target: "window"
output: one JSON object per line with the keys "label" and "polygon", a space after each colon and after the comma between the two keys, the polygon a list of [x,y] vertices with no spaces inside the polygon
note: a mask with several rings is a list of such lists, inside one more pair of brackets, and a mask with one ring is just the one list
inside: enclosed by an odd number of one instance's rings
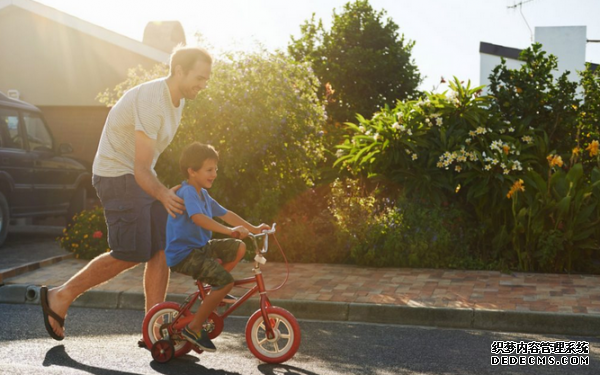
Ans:
{"label": "window", "polygon": [[53,151],[53,143],[52,138],[45,125],[41,117],[33,113],[24,112],[23,115],[27,135],[29,144],[31,150],[46,151]]}
{"label": "window", "polygon": [[19,133],[19,121],[18,112],[15,110],[4,108],[0,108],[0,147],[8,148],[21,149],[23,148],[23,141]]}

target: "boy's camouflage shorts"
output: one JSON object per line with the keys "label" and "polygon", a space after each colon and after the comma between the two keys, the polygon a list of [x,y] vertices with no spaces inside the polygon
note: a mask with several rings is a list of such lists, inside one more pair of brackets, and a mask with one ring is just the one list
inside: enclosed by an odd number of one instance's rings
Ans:
{"label": "boy's camouflage shorts", "polygon": [[242,241],[237,239],[227,238],[229,239],[214,239],[209,241],[204,247],[195,249],[182,261],[171,268],[172,271],[191,276],[195,279],[211,285],[213,290],[217,290],[233,282],[234,280],[230,273],[224,269],[216,259],[221,259],[224,264],[235,260],[237,255],[237,251]]}

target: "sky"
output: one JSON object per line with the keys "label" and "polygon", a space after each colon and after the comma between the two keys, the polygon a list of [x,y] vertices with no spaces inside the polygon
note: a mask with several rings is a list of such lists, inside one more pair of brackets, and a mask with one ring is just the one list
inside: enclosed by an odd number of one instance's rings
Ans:
{"label": "sky", "polygon": [[[522,49],[530,45],[535,26],[587,26],[587,38],[600,40],[600,0],[369,0],[375,10],[385,10],[387,14],[400,28],[399,32],[408,40],[416,41],[412,56],[424,79],[419,89],[430,90],[438,85],[441,77],[450,78],[454,76],[479,85],[479,42],[484,42]],[[300,26],[314,14],[329,28],[331,24],[333,10],[340,14],[347,0],[115,0],[37,0],[41,3],[141,42],[146,24],[151,21],[180,21],[186,33],[188,45],[196,45],[195,33],[201,33],[205,42],[204,47],[216,54],[223,51],[252,50],[261,45],[269,50],[287,49],[291,36],[300,36]],[[586,61],[600,64],[600,43],[587,43]],[[524,2],[521,7],[508,9],[520,1]]]}

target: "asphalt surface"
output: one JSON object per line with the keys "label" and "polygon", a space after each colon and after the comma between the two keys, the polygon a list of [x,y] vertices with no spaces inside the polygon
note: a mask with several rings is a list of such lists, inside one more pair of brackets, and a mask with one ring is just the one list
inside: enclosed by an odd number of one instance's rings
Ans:
{"label": "asphalt surface", "polygon": [[[143,313],[139,311],[72,308],[69,315],[66,340],[59,342],[49,339],[45,331],[39,305],[0,305],[0,374],[83,374],[106,375],[151,374],[248,374],[325,375],[342,374],[381,375],[404,374],[461,374],[465,375],[502,374],[600,374],[600,339],[588,337],[499,333],[495,332],[429,328],[374,324],[300,321],[302,344],[295,357],[282,365],[270,365],[262,363],[252,356],[245,345],[244,330],[247,319],[231,317],[225,321],[225,330],[215,341],[219,352],[187,355],[165,364],[154,363],[149,352],[136,346],[136,342],[140,337],[140,329]],[[590,344],[589,365],[571,366],[491,366],[491,343],[498,340],[507,341],[585,341]]]}

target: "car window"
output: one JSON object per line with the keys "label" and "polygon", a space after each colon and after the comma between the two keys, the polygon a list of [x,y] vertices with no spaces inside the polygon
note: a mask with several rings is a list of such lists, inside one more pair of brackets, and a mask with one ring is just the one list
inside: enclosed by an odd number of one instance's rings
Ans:
{"label": "car window", "polygon": [[53,150],[53,143],[52,138],[40,116],[32,113],[25,112],[23,115],[29,145],[31,150],[48,151]]}
{"label": "car window", "polygon": [[23,141],[19,133],[19,120],[18,113],[16,110],[5,108],[0,108],[0,147],[8,148],[21,149],[23,148]]}

